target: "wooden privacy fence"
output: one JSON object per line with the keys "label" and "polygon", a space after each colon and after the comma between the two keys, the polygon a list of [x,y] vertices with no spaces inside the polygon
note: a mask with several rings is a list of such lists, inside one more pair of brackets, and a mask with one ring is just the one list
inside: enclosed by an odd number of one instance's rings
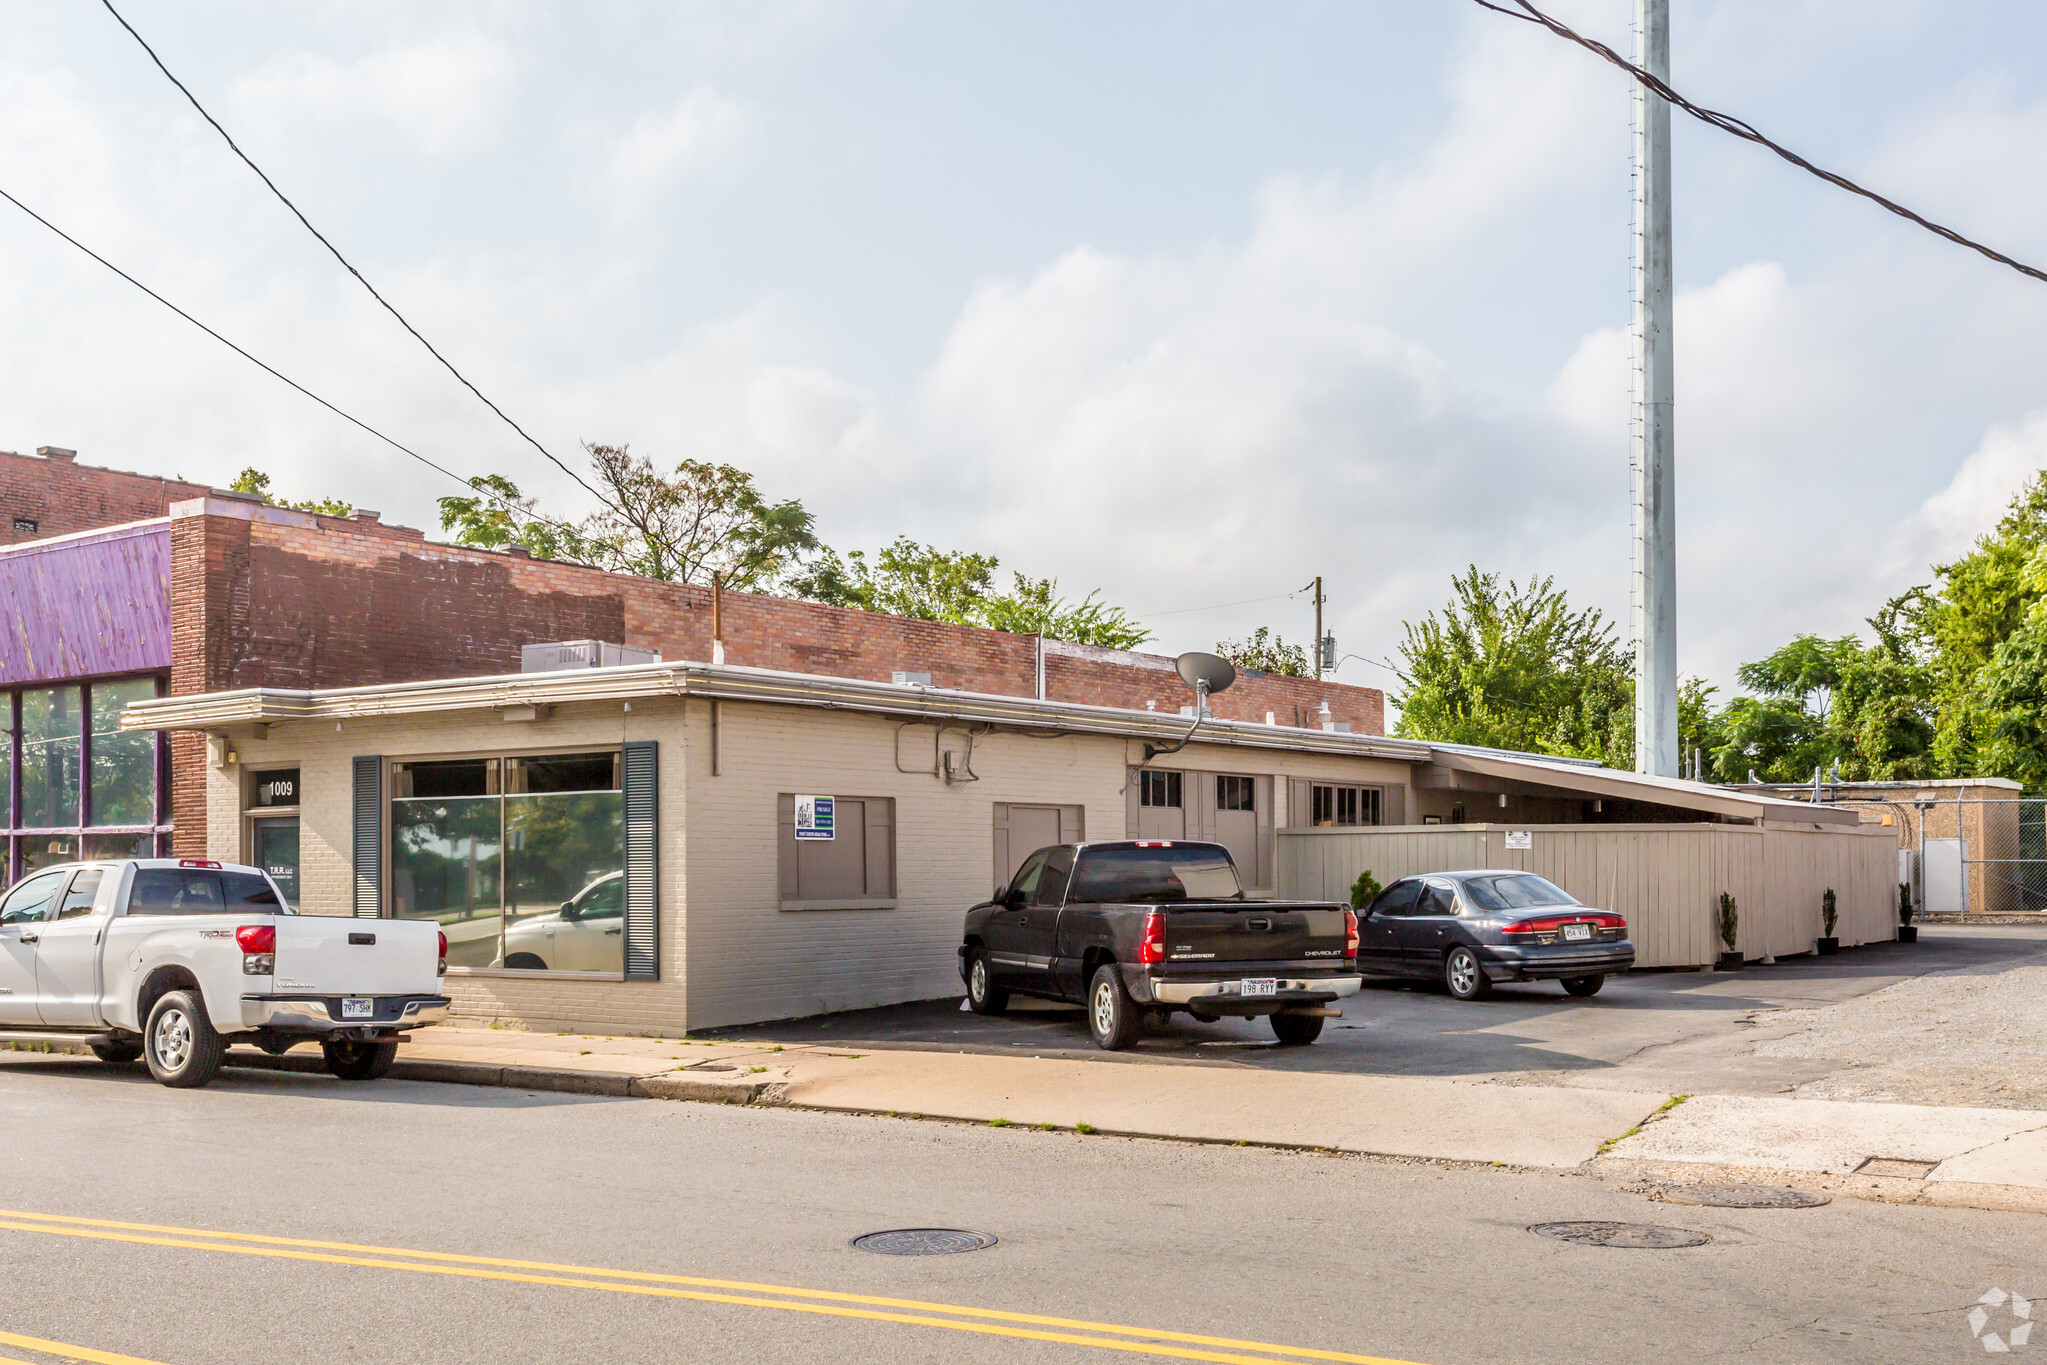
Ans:
{"label": "wooden privacy fence", "polygon": [[1494,868],[1525,870],[1545,876],[1585,904],[1624,914],[1642,967],[1708,965],[1720,954],[1716,909],[1721,891],[1733,893],[1741,910],[1737,946],[1747,958],[1810,952],[1823,927],[1822,894],[1830,887],[1837,893],[1837,935],[1843,946],[1895,939],[1897,852],[1895,832],[1878,826],[1805,829],[1730,824],[1598,825],[1527,826],[1511,833],[1528,836],[1526,849],[1507,847],[1508,828],[1494,825],[1282,829],[1278,831],[1277,894],[1282,899],[1346,900],[1358,873],[1369,868],[1382,884],[1415,873]]}

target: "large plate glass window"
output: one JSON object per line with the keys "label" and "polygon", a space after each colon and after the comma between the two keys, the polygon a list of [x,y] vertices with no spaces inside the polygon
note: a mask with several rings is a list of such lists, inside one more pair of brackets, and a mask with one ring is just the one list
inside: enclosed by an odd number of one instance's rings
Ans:
{"label": "large plate glass window", "polygon": [[624,822],[618,751],[589,753],[396,763],[393,767],[391,807],[391,888],[396,915],[433,921],[448,935],[450,967],[623,973]]}
{"label": "large plate glass window", "polygon": [[169,827],[165,796],[166,740],[154,731],[122,731],[119,718],[130,705],[160,694],[162,679],[149,676],[0,691],[0,826],[4,826],[11,857],[7,872],[18,877],[55,863],[84,858],[153,856],[168,851]]}

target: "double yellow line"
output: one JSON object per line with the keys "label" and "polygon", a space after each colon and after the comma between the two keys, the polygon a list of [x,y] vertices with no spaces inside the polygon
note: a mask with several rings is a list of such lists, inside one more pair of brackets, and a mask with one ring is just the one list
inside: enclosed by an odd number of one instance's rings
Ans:
{"label": "double yellow line", "polygon": [[[427,1251],[0,1210],[0,1230],[290,1260],[688,1300],[908,1325],[1228,1365],[1290,1365],[1310,1361],[1357,1365],[1414,1365],[1386,1358],[1024,1313],[776,1285]],[[71,1349],[0,1333],[0,1342],[62,1354]],[[128,1358],[93,1354],[73,1357],[127,1365]]]}

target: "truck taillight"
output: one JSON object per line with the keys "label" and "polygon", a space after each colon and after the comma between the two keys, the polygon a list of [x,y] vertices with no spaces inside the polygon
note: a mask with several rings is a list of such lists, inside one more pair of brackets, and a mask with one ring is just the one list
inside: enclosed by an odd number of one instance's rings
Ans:
{"label": "truck taillight", "polygon": [[1155,910],[1148,913],[1139,947],[1137,960],[1141,964],[1156,964],[1166,960],[1165,919],[1162,912]]}
{"label": "truck taillight", "polygon": [[274,959],[276,932],[274,924],[239,926],[235,932],[235,937],[244,954],[243,969],[245,975],[272,975],[274,971]]}
{"label": "truck taillight", "polygon": [[1346,959],[1354,960],[1358,957],[1360,945],[1360,934],[1358,918],[1354,910],[1346,909],[1345,914],[1346,947],[1345,954]]}
{"label": "truck taillight", "polygon": [[437,931],[439,959],[437,965],[437,975],[444,976],[447,970],[448,938],[444,931]]}

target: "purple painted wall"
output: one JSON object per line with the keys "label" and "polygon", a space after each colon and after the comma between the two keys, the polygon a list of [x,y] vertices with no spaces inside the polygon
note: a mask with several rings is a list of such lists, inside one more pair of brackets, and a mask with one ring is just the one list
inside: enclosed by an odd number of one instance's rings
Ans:
{"label": "purple painted wall", "polygon": [[0,685],[151,671],[168,671],[171,663],[170,545],[168,521],[152,521],[0,549],[0,619],[6,627],[0,638]]}

